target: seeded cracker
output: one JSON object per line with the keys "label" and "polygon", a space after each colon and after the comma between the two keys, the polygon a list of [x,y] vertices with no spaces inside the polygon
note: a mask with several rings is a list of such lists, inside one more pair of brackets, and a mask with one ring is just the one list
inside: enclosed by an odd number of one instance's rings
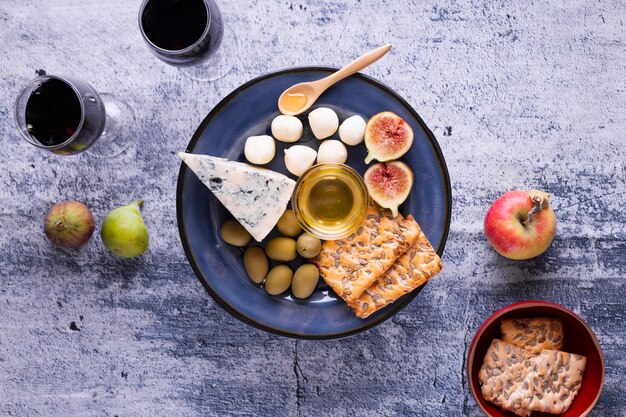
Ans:
{"label": "seeded cracker", "polygon": [[530,399],[527,406],[530,410],[557,414],[566,413],[580,389],[586,364],[586,357],[579,355],[553,350],[543,350],[539,356],[535,359],[533,369],[527,376],[529,391],[528,395]]}
{"label": "seeded cracker", "polygon": [[526,349],[538,355],[543,349],[559,350],[563,349],[564,336],[563,331],[563,324],[560,319],[544,318],[527,318],[525,319],[505,319],[501,321],[501,336],[503,341],[507,342]]}
{"label": "seeded cracker", "polygon": [[365,318],[404,295],[421,286],[442,269],[441,260],[424,234],[420,229],[416,242],[382,275],[354,302],[350,304],[358,317]]}
{"label": "seeded cracker", "polygon": [[484,361],[478,376],[483,396],[486,400],[495,404],[520,416],[530,416],[530,411],[524,406],[528,397],[520,394],[529,388],[529,383],[525,381],[527,376],[532,369],[532,361],[534,357],[531,352],[498,339],[494,339],[485,356]]}
{"label": "seeded cracker", "polygon": [[312,261],[320,270],[321,276],[332,289],[349,304],[357,300],[360,295],[380,276],[410,247],[414,244],[420,232],[419,227],[411,215],[405,219],[400,215],[393,218],[388,210],[383,211],[372,203],[369,208],[364,224],[355,233],[342,240],[323,242],[321,253]]}

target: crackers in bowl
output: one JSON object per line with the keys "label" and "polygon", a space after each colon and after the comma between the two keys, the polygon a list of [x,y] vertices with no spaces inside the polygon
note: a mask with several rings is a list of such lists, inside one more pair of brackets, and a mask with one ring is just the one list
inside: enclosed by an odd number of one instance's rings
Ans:
{"label": "crackers in bowl", "polygon": [[568,410],[580,390],[587,361],[585,356],[565,352],[550,348],[556,346],[563,347],[563,324],[559,319],[539,318],[505,320],[501,321],[502,339],[494,339],[486,353],[478,377],[483,397],[488,401],[520,416],[529,417],[533,411],[561,414]]}

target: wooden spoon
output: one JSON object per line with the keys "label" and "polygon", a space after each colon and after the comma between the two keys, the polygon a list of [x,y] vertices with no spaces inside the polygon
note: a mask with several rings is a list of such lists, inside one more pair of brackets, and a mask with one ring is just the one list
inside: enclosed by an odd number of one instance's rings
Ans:
{"label": "wooden spoon", "polygon": [[363,55],[329,76],[313,82],[305,82],[294,85],[283,92],[278,99],[278,107],[281,113],[287,115],[297,115],[302,113],[310,108],[324,91],[336,83],[349,76],[365,68],[381,58],[391,49],[392,44],[387,44]]}

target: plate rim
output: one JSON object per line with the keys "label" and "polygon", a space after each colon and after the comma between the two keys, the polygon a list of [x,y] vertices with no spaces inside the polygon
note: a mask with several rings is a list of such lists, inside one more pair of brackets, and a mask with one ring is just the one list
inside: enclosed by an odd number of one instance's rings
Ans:
{"label": "plate rim", "polygon": [[[186,257],[196,276],[206,291],[216,303],[232,316],[246,324],[269,333],[296,339],[313,340],[329,340],[349,337],[370,329],[389,319],[406,307],[417,295],[426,284],[402,297],[405,298],[386,314],[367,324],[347,331],[312,334],[285,331],[257,321],[243,314],[230,305],[216,292],[209,286],[204,274],[200,271],[190,247],[184,225],[182,195],[185,177],[188,169],[186,165],[181,161],[176,190],[176,213],[179,235]],[[414,108],[400,95],[390,87],[370,76],[360,73],[355,73],[350,77],[357,77],[383,90],[407,108],[423,129],[435,152],[443,171],[447,195],[446,204],[446,219],[440,245],[436,248],[436,253],[442,258],[449,233],[452,214],[452,192],[450,176],[444,156],[440,146],[434,135]],[[302,72],[322,71],[332,73],[339,69],[327,66],[303,66],[282,69],[266,73],[251,79],[235,88],[232,92],[221,99],[209,112],[195,130],[185,149],[186,152],[192,152],[201,136],[211,122],[225,107],[234,98],[247,88],[257,83],[277,76]]]}

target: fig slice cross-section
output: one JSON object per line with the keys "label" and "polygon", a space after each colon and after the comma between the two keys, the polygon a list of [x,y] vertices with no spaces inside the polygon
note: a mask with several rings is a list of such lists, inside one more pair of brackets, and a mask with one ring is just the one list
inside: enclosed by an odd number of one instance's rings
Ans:
{"label": "fig slice cross-section", "polygon": [[383,162],[397,159],[407,153],[413,142],[413,131],[409,124],[403,119],[394,113],[386,111],[375,115],[367,122],[364,141],[368,151],[368,154],[365,160],[366,163],[376,160]]}
{"label": "fig slice cross-section", "polygon": [[398,207],[407,199],[413,184],[413,174],[410,168],[404,163],[400,161],[394,161],[374,164],[364,173],[364,181],[371,198],[378,203],[381,207],[390,209],[395,217],[398,213]]}

